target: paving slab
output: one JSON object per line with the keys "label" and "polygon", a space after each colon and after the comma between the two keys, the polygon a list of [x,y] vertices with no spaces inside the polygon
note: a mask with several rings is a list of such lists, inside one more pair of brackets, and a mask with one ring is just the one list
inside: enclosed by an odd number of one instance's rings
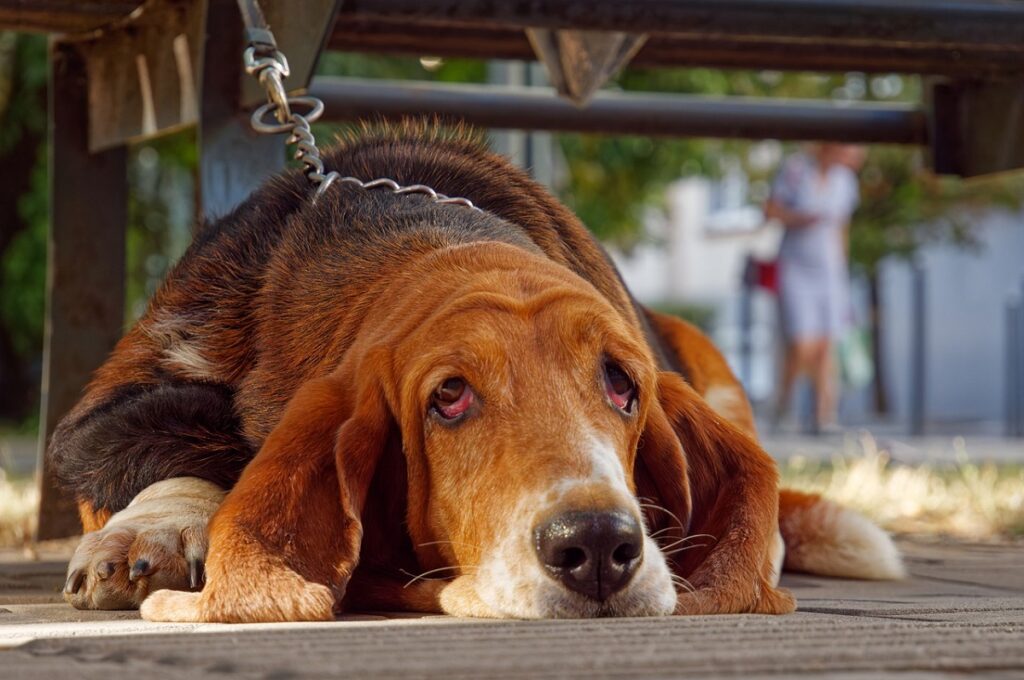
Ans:
{"label": "paving slab", "polygon": [[676,678],[832,678],[844,680],[885,677],[906,680],[965,677],[1024,678],[1024,546],[955,545],[938,542],[901,541],[912,577],[896,583],[874,583],[787,574],[784,584],[796,593],[801,609],[791,616],[734,616],[554,621],[485,621],[436,616],[357,615],[329,623],[247,625],[146,623],[134,612],[79,612],[61,603],[59,592],[65,566],[59,554],[42,554],[40,561],[28,561],[16,554],[0,554],[0,676],[7,678],[181,678],[235,676],[243,678]]}

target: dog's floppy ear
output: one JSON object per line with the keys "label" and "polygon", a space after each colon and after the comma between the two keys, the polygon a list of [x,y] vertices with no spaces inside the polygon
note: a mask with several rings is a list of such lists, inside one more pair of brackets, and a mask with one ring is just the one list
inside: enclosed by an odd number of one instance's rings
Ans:
{"label": "dog's floppy ear", "polygon": [[660,395],[648,410],[644,431],[639,442],[634,467],[634,479],[637,495],[641,502],[651,533],[657,532],[671,540],[681,539],[688,535],[692,505],[691,501],[689,475],[686,458],[681,444],[661,404]]}
{"label": "dog's floppy ear", "polygon": [[201,593],[157,592],[143,603],[143,617],[154,620],[241,622],[319,620],[331,619],[358,562],[362,535],[361,512],[379,458],[394,424],[376,371],[351,357],[334,374],[305,383],[290,401],[280,421],[211,521],[207,584]]}
{"label": "dog's floppy ear", "polygon": [[[777,545],[778,523],[778,474],[773,460],[748,436],[724,420],[676,373],[661,372],[658,381],[658,403],[651,405],[636,465],[637,496],[655,493],[654,504],[672,512],[684,525],[677,530],[664,532],[670,540],[686,538],[673,558],[674,570],[691,584],[694,591],[681,593],[676,613],[702,614],[751,612],[782,613],[794,610],[795,602],[788,593],[774,588],[772,551]],[[676,519],[657,518],[657,508],[648,518],[662,526],[678,526]]]}

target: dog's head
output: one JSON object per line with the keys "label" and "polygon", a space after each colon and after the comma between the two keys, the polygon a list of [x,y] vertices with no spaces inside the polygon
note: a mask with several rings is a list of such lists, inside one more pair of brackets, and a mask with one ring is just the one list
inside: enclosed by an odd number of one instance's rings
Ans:
{"label": "dog's head", "polygon": [[677,598],[669,568],[645,521],[635,475],[659,479],[667,494],[651,487],[652,505],[666,514],[673,538],[685,537],[689,505],[684,458],[659,403],[659,374],[641,332],[590,285],[566,269],[511,246],[492,244],[443,251],[396,280],[383,305],[369,314],[360,337],[336,375],[352,390],[353,404],[337,440],[337,466],[342,479],[342,499],[352,517],[360,516],[374,457],[400,431],[408,478],[408,530],[422,570],[455,577],[440,595],[448,613],[482,616],[539,617],[637,616],[671,613]]}

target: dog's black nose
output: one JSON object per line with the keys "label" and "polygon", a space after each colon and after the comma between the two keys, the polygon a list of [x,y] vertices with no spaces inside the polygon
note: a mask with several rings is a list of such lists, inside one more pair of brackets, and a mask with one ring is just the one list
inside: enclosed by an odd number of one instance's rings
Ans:
{"label": "dog's black nose", "polygon": [[642,561],[643,532],[639,522],[626,512],[570,512],[537,527],[534,532],[535,546],[540,561],[549,572],[569,588],[594,600],[603,601],[626,586]]}

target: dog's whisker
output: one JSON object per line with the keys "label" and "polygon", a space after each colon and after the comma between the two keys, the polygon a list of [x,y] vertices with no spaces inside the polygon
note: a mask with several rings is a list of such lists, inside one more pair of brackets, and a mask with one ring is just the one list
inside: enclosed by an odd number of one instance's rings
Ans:
{"label": "dog's whisker", "polygon": [[[665,552],[672,549],[685,544],[688,542],[688,538],[683,538],[664,545],[659,545],[660,550],[664,553]],[[694,545],[689,547],[695,547]]]}
{"label": "dog's whisker", "polygon": [[683,528],[684,524],[680,518],[669,510],[657,504],[640,502],[639,504],[641,508],[661,511],[676,521],[679,528]]}
{"label": "dog's whisker", "polygon": [[[659,544],[659,548],[663,551],[686,543],[698,538],[709,538],[714,539],[714,536],[707,534],[695,534],[674,540],[674,542],[663,545]],[[699,544],[702,545],[710,545],[708,544]]]}
{"label": "dog's whisker", "polygon": [[686,546],[670,550],[663,550],[662,552],[665,557],[670,556],[691,549],[705,547],[710,544],[698,544],[694,545]]}
{"label": "dog's whisker", "polygon": [[430,541],[418,544],[417,543],[417,547],[420,547],[443,544],[460,545],[466,546],[478,549],[481,549],[481,546],[475,544],[463,542],[459,542],[447,540],[439,540],[437,541]]}
{"label": "dog's whisker", "polygon": [[683,577],[672,574],[671,579],[672,583],[689,593],[693,594],[696,593],[696,589],[688,580]]}
{"label": "dog's whisker", "polygon": [[450,580],[457,577],[459,574],[438,578],[427,578],[432,574],[441,572],[454,570],[475,569],[477,565],[452,565],[429,570],[419,574],[415,575],[405,570],[399,570],[408,575],[414,577],[402,587],[407,588],[419,580]]}
{"label": "dog's whisker", "polygon": [[670,531],[676,530],[681,528],[680,527],[668,526],[651,533],[649,536],[652,538],[655,538]]}

